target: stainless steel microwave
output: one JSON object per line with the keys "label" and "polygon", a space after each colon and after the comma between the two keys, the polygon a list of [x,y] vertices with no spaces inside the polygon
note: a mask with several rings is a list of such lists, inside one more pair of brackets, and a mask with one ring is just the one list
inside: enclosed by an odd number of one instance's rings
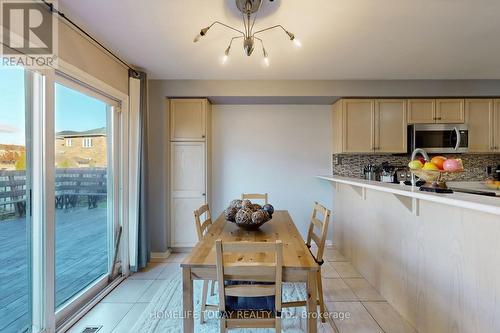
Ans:
{"label": "stainless steel microwave", "polygon": [[464,153],[468,152],[468,146],[469,130],[467,125],[461,124],[417,124],[409,126],[408,131],[409,141],[408,146],[412,151],[416,148],[421,148],[430,153]]}

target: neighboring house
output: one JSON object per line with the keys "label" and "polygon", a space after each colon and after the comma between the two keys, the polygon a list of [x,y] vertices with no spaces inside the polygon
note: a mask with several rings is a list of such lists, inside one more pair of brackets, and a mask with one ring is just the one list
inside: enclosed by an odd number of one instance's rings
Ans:
{"label": "neighboring house", "polygon": [[106,128],[104,127],[81,132],[73,131],[63,131],[56,133],[56,167],[61,168],[107,167],[107,143]]}

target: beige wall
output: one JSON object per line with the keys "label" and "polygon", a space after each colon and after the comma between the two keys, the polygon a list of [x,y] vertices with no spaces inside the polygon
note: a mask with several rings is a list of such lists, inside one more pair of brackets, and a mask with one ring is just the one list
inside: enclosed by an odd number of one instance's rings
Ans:
{"label": "beige wall", "polygon": [[275,208],[288,210],[302,235],[306,238],[313,202],[318,201],[331,208],[332,199],[331,186],[326,182],[316,179],[314,175],[330,174],[331,128],[331,107],[326,105],[215,105],[212,109],[213,138],[212,143],[213,158],[212,171],[212,212],[216,217],[223,211],[231,200],[240,197],[241,193],[268,193],[270,202]]}

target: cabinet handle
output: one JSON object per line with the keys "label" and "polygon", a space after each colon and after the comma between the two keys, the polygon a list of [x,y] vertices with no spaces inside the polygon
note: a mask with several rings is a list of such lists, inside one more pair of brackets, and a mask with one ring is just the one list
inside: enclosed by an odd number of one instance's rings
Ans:
{"label": "cabinet handle", "polygon": [[202,196],[206,196],[206,193],[202,193]]}
{"label": "cabinet handle", "polygon": [[202,138],[205,138],[205,135],[202,135]]}

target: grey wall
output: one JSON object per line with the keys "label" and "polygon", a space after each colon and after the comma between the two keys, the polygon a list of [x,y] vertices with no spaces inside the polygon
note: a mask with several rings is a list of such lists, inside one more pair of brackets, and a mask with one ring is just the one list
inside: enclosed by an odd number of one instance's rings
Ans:
{"label": "grey wall", "polygon": [[[500,96],[500,80],[363,80],[311,81],[291,80],[287,81],[279,80],[260,81],[238,80],[150,80],[149,85],[149,124],[150,128],[149,149],[150,160],[149,167],[149,194],[151,199],[148,205],[152,239],[152,251],[157,252],[164,252],[168,247],[168,235],[167,218],[168,208],[167,195],[168,181],[167,177],[168,155],[168,118],[166,102],[166,97],[207,97],[216,104],[330,104],[340,97],[457,97],[466,96],[471,97],[494,96]],[[330,151],[325,151],[325,155],[331,156]]]}

